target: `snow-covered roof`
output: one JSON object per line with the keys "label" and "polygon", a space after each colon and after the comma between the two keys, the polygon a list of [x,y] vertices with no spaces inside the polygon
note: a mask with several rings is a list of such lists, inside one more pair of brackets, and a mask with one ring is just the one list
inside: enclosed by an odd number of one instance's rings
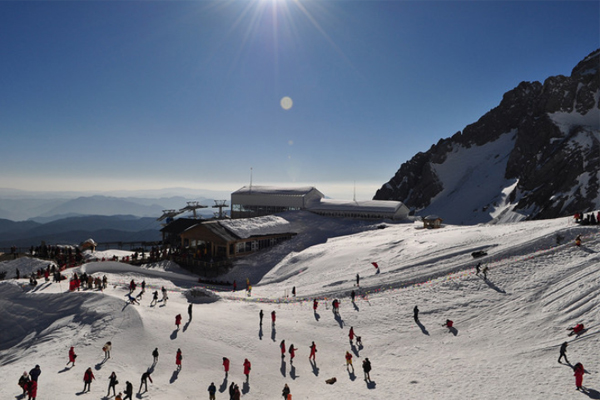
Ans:
{"label": "snow-covered roof", "polygon": [[271,215],[265,216],[250,218],[245,218],[230,220],[218,220],[219,224],[240,238],[248,238],[254,236],[264,236],[268,235],[290,233],[292,230],[290,223],[281,217]]}
{"label": "snow-covered roof", "polygon": [[243,194],[247,195],[254,194],[286,195],[287,196],[303,196],[309,193],[314,190],[318,190],[314,187],[310,186],[292,187],[266,186],[245,186],[232,193],[232,195]]}
{"label": "snow-covered roof", "polygon": [[403,203],[398,201],[380,200],[355,201],[351,200],[324,199],[308,208],[311,211],[325,211],[329,210],[336,211],[351,211],[377,213],[394,213],[403,206]]}

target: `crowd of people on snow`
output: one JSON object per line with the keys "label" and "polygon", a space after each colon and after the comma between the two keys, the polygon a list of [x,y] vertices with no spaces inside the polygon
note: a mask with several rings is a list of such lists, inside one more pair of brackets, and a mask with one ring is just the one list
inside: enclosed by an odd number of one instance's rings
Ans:
{"label": "crowd of people on snow", "polygon": [[593,212],[586,214],[579,212],[575,213],[574,216],[575,222],[580,224],[583,225],[596,225],[600,224],[600,211],[598,211],[595,215],[594,212]]}
{"label": "crowd of people on snow", "polygon": [[[35,400],[37,395],[37,384],[41,371],[40,366],[36,365],[29,373],[25,371],[18,380],[18,384],[23,390],[23,397],[28,394],[28,400]],[[80,286],[88,289],[96,288],[101,290],[107,288],[107,277],[94,277],[83,272],[79,277],[76,272],[71,279],[70,290],[79,290]],[[575,377],[576,389],[586,392],[586,388],[582,385],[584,373],[588,373],[580,362],[572,366],[566,356],[568,342],[564,341],[560,347],[559,364],[563,358],[567,364],[572,367]],[[112,390],[115,400],[123,400],[132,399],[133,385],[127,380],[125,384],[125,389],[117,394],[116,386],[120,383],[114,370],[109,377],[107,398]],[[141,375],[139,393],[148,391],[148,380],[152,383],[151,374],[158,362],[158,348],[152,350],[153,366]],[[356,335],[355,329],[352,325],[348,332],[349,343],[356,356],[359,357],[356,347],[360,350],[364,349],[361,336]],[[136,300],[141,300],[146,288],[145,280],[140,283],[141,291],[137,296],[131,296],[137,287],[137,283],[132,279],[129,284],[128,301],[133,304],[141,304]],[[282,361],[288,353],[292,365],[299,349],[292,344],[287,345],[284,338],[279,345]],[[89,392],[95,378],[91,367],[86,369],[83,376],[84,386],[82,393]],[[366,356],[362,363],[365,383],[372,384],[370,373],[372,369],[371,361]],[[349,374],[354,374],[353,356],[351,352],[346,349],[344,354],[346,368]],[[229,388],[230,400],[240,400],[241,393],[238,385],[231,381]],[[586,331],[584,324],[580,323],[567,329],[571,332],[568,336],[579,336]],[[317,348],[314,340],[309,347],[309,362],[315,369]],[[341,301],[337,298],[332,301],[331,305],[334,318],[339,319]],[[71,363],[71,368],[75,366],[77,355],[72,345],[68,352],[67,368]],[[177,373],[182,369],[183,353],[179,347],[175,355],[175,362]],[[251,369],[251,362],[245,357],[242,367],[248,385]],[[107,341],[102,348],[104,355],[104,362],[111,358],[112,342]],[[488,267],[481,268],[481,262],[475,266],[476,275],[482,273],[484,280],[487,280]],[[423,328],[419,316],[420,310],[417,305],[413,309],[413,317],[416,324]],[[442,326],[447,328],[456,335],[456,329],[452,320],[446,319]],[[291,400],[291,390],[286,383],[281,393],[285,400]],[[209,400],[214,400],[216,395],[216,388],[213,381],[208,388]],[[61,275],[54,265],[49,265],[46,269],[37,272],[48,279],[48,273],[54,269]],[[222,361],[226,379],[230,368],[230,360],[223,356]],[[270,312],[272,329],[275,329],[277,317],[276,310]],[[181,314],[176,314],[175,319],[176,330],[179,331],[182,320]],[[168,299],[167,290],[162,286],[162,301],[165,306]],[[154,291],[150,307],[154,306],[158,301],[158,291]],[[259,312],[259,324],[262,330],[264,313],[262,308]],[[317,313],[319,302],[315,297],[313,301],[313,313]],[[350,293],[351,303],[355,303],[356,293],[354,289]],[[188,316],[190,323],[192,319],[192,303],[188,307]],[[333,384],[338,381],[335,376],[326,380],[327,384]],[[355,287],[359,290],[359,275],[357,274]],[[251,288],[249,279],[246,279],[246,289]],[[296,290],[295,285],[291,293],[295,296]],[[234,280],[234,292],[237,284]]]}

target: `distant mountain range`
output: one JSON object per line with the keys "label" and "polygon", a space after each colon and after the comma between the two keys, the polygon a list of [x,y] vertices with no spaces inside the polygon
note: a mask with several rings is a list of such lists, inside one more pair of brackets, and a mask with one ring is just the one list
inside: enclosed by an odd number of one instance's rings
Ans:
{"label": "distant mountain range", "polygon": [[595,50],[574,67],[570,76],[553,76],[541,82],[523,82],[503,96],[501,103],[474,123],[449,138],[441,140],[426,152],[418,154],[402,165],[393,177],[378,190],[374,198],[378,200],[400,200],[417,214],[423,216],[435,214],[448,223],[467,224],[551,218],[572,215],[576,212],[589,212],[600,208],[600,50]]}
{"label": "distant mountain range", "polygon": [[[160,230],[161,224],[156,220],[163,214],[163,210],[179,210],[187,205],[187,201],[196,201],[208,207],[197,210],[197,217],[202,218],[211,218],[217,210],[212,208],[215,200],[229,199],[230,193],[205,191],[215,197],[189,196],[151,197],[150,194],[174,193],[179,189],[168,189],[157,191],[135,192],[145,197],[121,197],[102,195],[90,195],[86,196],[81,193],[61,193],[30,192],[7,189],[0,189],[0,251],[12,246],[23,247],[38,246],[42,241],[48,244],[78,244],[90,238],[99,243],[108,242],[156,241],[161,239]],[[180,215],[191,217],[189,212]]]}

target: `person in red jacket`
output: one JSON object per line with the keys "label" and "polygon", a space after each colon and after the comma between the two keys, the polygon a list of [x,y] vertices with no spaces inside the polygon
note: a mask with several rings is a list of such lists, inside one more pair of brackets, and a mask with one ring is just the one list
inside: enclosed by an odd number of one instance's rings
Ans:
{"label": "person in red jacket", "polygon": [[576,382],[576,387],[577,391],[582,389],[582,384],[583,376],[585,372],[583,365],[581,363],[577,363],[573,368]]}
{"label": "person in red jacket", "polygon": [[223,358],[223,365],[226,376],[227,378],[229,369],[230,362],[228,358],[224,357]]}
{"label": "person in red jacket", "polygon": [[69,362],[66,364],[68,367],[69,363],[72,363],[72,366],[75,366],[75,360],[77,356],[76,355],[74,351],[74,347],[71,347],[68,353],[69,358]]}
{"label": "person in red jacket", "polygon": [[181,314],[177,314],[175,318],[175,323],[177,327],[177,330],[179,330],[181,322],[182,317]]}
{"label": "person in red jacket", "polygon": [[345,356],[347,369],[350,367],[352,368],[352,372],[354,372],[354,370],[352,362],[352,355],[351,353],[347,351]]}
{"label": "person in red jacket", "polygon": [[313,301],[313,309],[315,313],[317,311],[318,303],[317,299],[315,298]]}
{"label": "person in red jacket", "polygon": [[26,383],[26,391],[28,395],[28,400],[35,400],[37,395],[37,381],[32,380]]}
{"label": "person in red jacket", "polygon": [[178,372],[180,369],[181,371],[182,357],[182,353],[180,349],[178,349],[176,355],[176,362]]}
{"label": "person in red jacket", "polygon": [[582,324],[578,324],[574,327],[570,328],[567,329],[572,331],[569,334],[569,336],[576,335],[578,335],[583,332],[584,328],[584,325]]}
{"label": "person in red jacket", "polygon": [[310,351],[309,360],[317,361],[316,360],[316,354],[317,350],[314,341],[313,341],[310,347]]}
{"label": "person in red jacket", "polygon": [[280,347],[282,360],[285,356],[286,348],[285,340],[283,340],[280,343]]}
{"label": "person in red jacket", "polygon": [[276,317],[276,313],[274,310],[271,312],[272,326],[275,326]]}
{"label": "person in red jacket", "polygon": [[84,381],[84,387],[83,392],[85,392],[87,387],[87,391],[91,391],[91,383],[95,378],[92,371],[91,367],[90,367],[85,371],[83,379]]}
{"label": "person in red jacket", "polygon": [[299,349],[295,348],[294,348],[293,344],[290,344],[289,349],[290,358],[290,362],[292,363],[295,356],[295,351]]}
{"label": "person in red jacket", "polygon": [[246,381],[250,380],[249,379],[249,375],[251,368],[251,364],[249,360],[247,359],[246,358],[243,364],[244,370],[244,375],[246,375]]}
{"label": "person in red jacket", "polygon": [[453,321],[448,319],[447,319],[445,323],[445,324],[441,325],[444,327],[447,327],[450,331],[453,326]]}
{"label": "person in red jacket", "polygon": [[352,342],[354,338],[355,335],[354,332],[352,325],[349,332],[349,340],[352,345]]}

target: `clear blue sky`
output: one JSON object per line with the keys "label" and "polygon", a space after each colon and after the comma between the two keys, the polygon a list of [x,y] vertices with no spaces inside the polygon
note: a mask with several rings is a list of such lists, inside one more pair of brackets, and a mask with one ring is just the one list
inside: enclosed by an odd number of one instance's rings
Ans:
{"label": "clear blue sky", "polygon": [[[249,183],[251,167],[254,184],[314,185],[330,197],[352,198],[354,182],[358,199],[368,199],[412,156],[460,130],[500,103],[503,94],[523,81],[542,81],[551,75],[569,75],[576,63],[600,46],[599,1],[385,1],[221,0],[217,1],[97,1],[0,2],[0,187],[33,190],[84,190],[149,189],[179,186],[194,188],[235,190]],[[286,95],[294,101],[290,110],[283,109],[280,102]]]}

